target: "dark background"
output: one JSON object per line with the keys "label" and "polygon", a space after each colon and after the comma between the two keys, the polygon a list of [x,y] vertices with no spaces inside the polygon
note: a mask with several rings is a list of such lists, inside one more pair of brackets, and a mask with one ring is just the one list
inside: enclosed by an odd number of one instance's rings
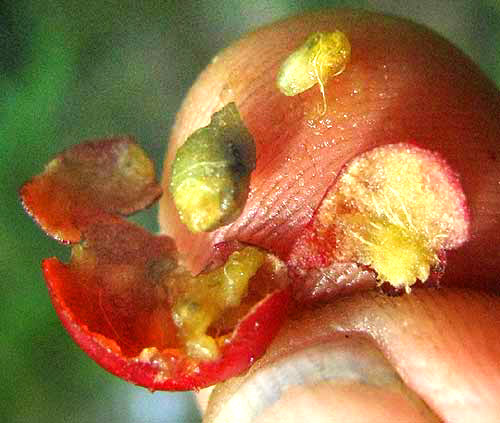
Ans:
{"label": "dark background", "polygon": [[[79,350],[63,330],[50,304],[40,269],[40,259],[51,256],[68,257],[67,250],[46,237],[22,211],[16,194],[20,185],[40,170],[56,152],[81,140],[115,134],[133,134],[154,158],[159,169],[165,151],[167,137],[182,99],[197,75],[217,52],[244,33],[261,25],[305,10],[338,6],[362,7],[407,17],[430,26],[467,52],[496,83],[500,84],[500,6],[497,0],[413,1],[226,1],[112,1],[90,2],[72,0],[56,2],[12,0],[0,2],[0,364],[0,422],[143,422],[200,422],[200,417],[189,393],[155,393],[127,384],[105,372]],[[152,230],[157,230],[155,208],[135,218]]]}

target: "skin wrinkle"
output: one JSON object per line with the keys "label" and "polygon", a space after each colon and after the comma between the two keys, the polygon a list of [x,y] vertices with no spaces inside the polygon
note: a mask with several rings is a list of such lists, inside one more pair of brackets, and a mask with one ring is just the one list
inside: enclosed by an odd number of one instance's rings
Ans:
{"label": "skin wrinkle", "polygon": [[[259,61],[255,63],[255,57],[252,55],[245,55],[242,61],[235,61],[229,74],[230,77],[236,73],[235,68],[239,70],[239,80],[245,80],[245,96],[239,102],[241,108],[244,109],[253,96],[260,92],[263,87],[266,87],[266,82],[262,75],[270,75],[275,74],[271,71],[278,68],[281,60],[275,58],[276,48],[273,44],[268,48],[264,47],[259,53]],[[242,40],[226,50],[236,51],[244,48],[246,41]],[[252,34],[262,39],[262,45],[268,45],[264,27],[259,34]],[[275,90],[271,90],[271,94],[277,96]],[[242,78],[243,75],[251,75],[251,77]],[[260,82],[255,88],[254,85],[256,81]],[[227,85],[232,81],[226,80]]]}
{"label": "skin wrinkle", "polygon": [[[290,216],[285,216],[285,218],[281,220],[274,224],[272,228],[272,232],[278,233],[282,227],[289,224],[294,222]],[[300,205],[296,206],[294,209],[290,210],[290,204],[281,202],[281,205],[276,208],[275,215],[277,216],[281,214],[280,211],[284,208],[293,214],[293,216],[297,216],[297,210],[301,209]],[[262,227],[256,232],[253,233],[261,235],[260,239],[264,240],[266,235],[266,231]],[[295,201],[291,204],[297,204]],[[269,231],[269,228],[266,229]]]}
{"label": "skin wrinkle", "polygon": [[[250,212],[250,215],[254,215],[249,217],[247,221],[249,230],[251,227],[252,222],[258,221],[260,219],[255,219],[255,214],[259,211],[256,208],[255,213]],[[246,103],[253,95],[253,94],[257,92],[255,89],[251,89],[248,94],[246,98],[244,98],[243,102]],[[220,87],[219,92],[220,92],[225,89],[228,84],[229,81],[226,80],[226,83],[221,83],[220,81],[216,81]],[[222,230],[218,235],[215,236],[215,239],[220,240],[224,239],[226,235]],[[210,103],[206,103],[207,107],[206,107],[202,110],[209,110],[211,109],[211,105]],[[280,143],[274,145],[281,145],[285,146],[288,144],[284,142]],[[252,63],[252,75],[255,67],[255,63]],[[236,50],[237,50],[239,45],[238,43],[236,46],[231,49]],[[254,78],[254,80],[261,80],[260,75],[259,73],[259,77]],[[174,130],[174,132],[178,129],[178,125],[176,123]],[[241,69],[238,65],[237,61],[236,64],[232,67],[234,68],[238,67]],[[188,106],[184,104],[182,109],[186,109]],[[232,236],[231,234],[227,234],[228,239],[229,238],[233,237]],[[244,69],[250,69],[248,68],[250,67],[246,66],[242,68]],[[270,61],[276,65],[276,61]],[[273,50],[272,46],[269,50],[271,51]],[[184,103],[189,102],[186,99]],[[261,84],[260,83],[259,88],[263,85]],[[202,79],[203,77],[203,73],[201,77]],[[229,76],[231,73],[230,71]],[[244,109],[244,107],[241,108]],[[285,114],[282,115],[285,116]]]}
{"label": "skin wrinkle", "polygon": [[[281,212],[280,208],[275,206],[278,198],[289,198],[294,196],[288,192],[289,188],[288,184],[297,188],[297,184],[293,184],[293,181],[287,181],[287,186],[280,186],[280,190],[275,189],[281,184],[281,178],[278,178],[274,183],[267,191],[259,190],[259,196],[261,199],[255,201],[260,201],[258,205],[254,208],[255,212],[246,221],[245,228],[252,237],[258,237],[259,233],[269,229],[257,223],[262,219],[255,218],[259,212],[262,216],[279,216]],[[283,141],[272,144],[273,147],[283,146],[281,149],[277,148],[270,154],[268,150],[265,154],[274,157],[288,148],[288,144]],[[254,177],[263,177],[260,175],[265,174],[266,167],[273,165],[272,161],[266,161],[263,166],[259,166],[254,173]],[[290,223],[290,219],[282,219],[280,224],[274,226],[272,230],[277,231],[282,225]],[[292,211],[296,216],[297,212],[303,206],[301,205],[292,210],[287,204],[287,209]],[[237,237],[237,233],[232,234],[230,230],[224,235],[229,238]],[[274,210],[271,215],[267,214],[267,210]],[[254,231],[253,226],[258,225],[258,231]],[[308,215],[308,220],[312,215],[312,209]],[[283,134],[282,138],[286,138],[286,134]],[[264,233],[262,239],[266,236]],[[255,197],[255,192],[252,193]],[[284,195],[288,193],[290,195]]]}
{"label": "skin wrinkle", "polygon": [[[233,66],[246,70],[251,70],[250,74],[255,77],[247,79],[249,88],[248,93],[241,101],[241,106],[243,109],[253,96],[260,92],[262,88],[267,86],[267,82],[263,76],[264,75],[275,75],[286,53],[287,54],[285,49],[283,53],[283,57],[276,57],[276,46],[271,46],[271,47],[263,50],[259,55],[260,58],[265,57],[264,61],[259,61],[259,67],[257,67],[253,56],[248,56],[249,61],[243,62],[246,66]],[[279,96],[274,89],[270,91],[272,95],[279,97]],[[265,33],[260,36],[265,44],[266,38]],[[253,87],[255,81],[259,81],[259,84],[255,87]],[[238,45],[236,45],[234,49],[238,49]],[[236,65],[240,65],[241,63],[236,63]],[[266,29],[262,29],[263,33]],[[267,66],[262,66],[264,64]]]}
{"label": "skin wrinkle", "polygon": [[[274,191],[274,195],[270,197],[265,197],[261,200],[256,209],[261,211],[261,215],[265,215],[270,218],[276,218],[281,215],[282,210],[286,207],[286,209],[296,215],[297,208],[291,210],[288,204],[286,205],[276,206],[278,198],[289,197],[288,186],[284,187],[279,187],[282,189]],[[265,238],[266,232],[271,228],[262,226],[257,223],[259,219],[254,219],[245,226],[245,231],[253,238],[257,240],[261,240]],[[273,224],[272,230],[277,231],[284,225],[290,224],[290,216],[286,216]],[[271,212],[267,214],[267,210],[271,210]],[[256,225],[257,230],[253,229]],[[232,236],[236,237],[237,233]],[[299,210],[300,206],[298,206]]]}
{"label": "skin wrinkle", "polygon": [[[412,403],[408,403],[399,393],[384,389],[370,387],[363,384],[343,385],[332,386],[328,383],[316,384],[305,394],[301,388],[289,390],[285,396],[285,406],[277,405],[264,413],[262,417],[257,419],[256,423],[273,423],[277,421],[300,422],[311,420],[311,410],[314,410],[314,423],[323,423],[346,422],[353,423],[366,423],[368,415],[371,423],[399,422],[426,423],[439,421],[431,416],[423,416],[419,410]],[[363,402],[363,410],[357,408],[358,402]],[[286,404],[293,402],[294,408],[286,407]]]}
{"label": "skin wrinkle", "polygon": [[[245,96],[240,101],[241,108],[245,108],[254,98],[257,93],[261,92],[267,87],[266,81],[262,81],[262,75],[272,74],[277,65],[277,61],[272,58],[274,57],[267,57],[269,51],[272,53],[272,50],[268,50],[263,52],[262,56],[267,58],[264,62],[267,66],[261,70],[255,78],[249,80],[248,87],[249,85],[248,91]],[[271,93],[272,95],[279,96],[273,90]],[[252,68],[252,62],[247,65],[250,68]],[[254,86],[256,81],[258,81],[258,85]],[[252,75],[256,74],[253,70]]]}
{"label": "skin wrinkle", "polygon": [[[280,153],[289,145],[285,142],[279,142],[272,145],[275,146],[284,146],[280,149],[277,149],[278,151],[275,150],[273,156],[277,154],[275,153]],[[262,83],[255,89],[251,87],[250,90],[253,96],[261,87],[265,86],[265,83]],[[271,165],[273,163],[270,161],[266,161],[264,167],[261,168],[261,172],[265,172],[267,166]],[[243,108],[251,96],[247,96],[242,103],[242,108]],[[279,60],[275,60],[272,66],[278,67],[279,63]],[[286,118],[286,116],[284,113],[282,120],[283,121],[278,123],[281,125]],[[249,85],[251,86],[254,80],[261,79],[259,74],[259,77],[251,81]],[[265,74],[269,73],[269,69],[265,69],[263,73]],[[267,196],[264,192],[261,197],[268,198],[268,194]],[[268,190],[268,193],[273,191],[274,186]],[[276,192],[276,196],[280,196],[281,192]],[[286,134],[284,134],[283,138],[286,138]],[[275,183],[277,184],[280,182],[278,181]],[[312,159],[311,155],[308,156]],[[257,175],[259,170],[256,171]],[[272,92],[274,95],[274,90]]]}
{"label": "skin wrinkle", "polygon": [[[290,225],[292,217],[297,215],[297,210],[299,210],[306,205],[302,204],[297,204],[297,202],[291,203],[295,205],[293,209],[286,201],[279,206],[275,206],[278,199],[293,197],[295,193],[304,193],[303,189],[297,184],[292,183],[290,188],[287,184],[285,187],[279,185],[281,181],[276,181],[274,185],[269,189],[270,195],[263,194],[263,202],[265,198],[266,203],[265,207],[259,207],[263,209],[269,208],[274,211],[269,216],[271,219],[282,214],[282,210],[284,209],[288,212],[283,220],[274,225],[273,230],[278,232],[283,225]],[[252,237],[258,238],[261,233],[270,229],[262,225],[258,225],[258,230],[252,232]],[[313,209],[308,213],[306,215],[308,220],[312,217]],[[305,169],[305,173],[306,175],[312,166]],[[280,190],[273,188],[280,187]],[[262,206],[262,202],[258,205]],[[313,192],[316,193],[317,189]],[[271,200],[270,205],[268,202]]]}
{"label": "skin wrinkle", "polygon": [[[259,147],[258,150],[263,156],[275,158],[276,157],[287,156],[286,152],[289,151],[290,146],[287,141],[289,135],[284,131],[276,138],[278,141],[269,145],[265,145],[263,142],[259,143]],[[268,174],[270,167],[272,172],[273,160],[264,160],[266,161],[261,160],[260,166],[256,170],[255,177],[260,176]],[[277,122],[277,126],[282,127],[284,126],[285,119],[284,117],[281,121]],[[264,150],[265,154],[262,154]],[[272,150],[269,149],[271,146]]]}
{"label": "skin wrinkle", "polygon": [[[276,203],[275,198],[292,198],[294,193],[300,194],[304,194],[304,189],[292,180],[288,181],[292,186],[292,190],[288,185],[279,187],[283,190],[274,190],[282,181],[278,179],[267,191],[260,190],[262,199],[259,208],[264,211],[263,213],[270,208],[273,209]],[[304,169],[302,179],[309,180],[310,173],[317,175],[322,175],[322,177],[326,177],[317,167],[315,157],[310,151],[308,144],[304,144],[304,148],[307,158],[306,163],[312,163]],[[269,229],[261,224],[258,232],[252,231],[252,237],[257,237],[261,232]],[[290,220],[283,220],[282,222],[272,228],[277,232],[281,226],[286,224],[290,225]],[[296,212],[301,209],[305,204],[303,203],[294,209],[291,209],[288,205],[287,208],[295,215],[299,214]],[[314,189],[312,192],[313,195],[318,195],[320,189],[317,184],[313,184]],[[312,215],[313,210],[311,209],[309,213],[306,214],[306,220],[308,220]],[[280,210],[279,206],[274,215],[270,215],[271,218],[280,214]],[[334,174],[328,179],[335,180],[337,174]],[[267,161],[267,165],[271,165],[273,161]],[[263,207],[262,203],[265,199],[266,203]],[[273,201],[269,206],[269,200],[273,200]],[[327,164],[326,168],[333,167]],[[275,145],[282,145],[280,142]],[[249,229],[247,225],[245,229]],[[332,165],[334,161],[332,160]]]}

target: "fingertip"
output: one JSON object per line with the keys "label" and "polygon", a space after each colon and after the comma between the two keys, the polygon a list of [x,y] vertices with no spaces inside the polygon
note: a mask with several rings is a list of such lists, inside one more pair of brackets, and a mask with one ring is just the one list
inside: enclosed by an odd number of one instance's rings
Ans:
{"label": "fingertip", "polygon": [[[499,262],[494,247],[500,242],[500,232],[493,230],[500,222],[497,210],[500,196],[497,135],[500,131],[499,93],[494,86],[469,59],[443,38],[422,26],[397,18],[359,11],[331,10],[291,18],[257,30],[217,55],[188,93],[172,134],[164,170],[164,185],[167,181],[176,148],[195,130],[209,122],[211,114],[230,101],[235,101],[246,125],[257,143],[257,167],[252,176],[250,196],[242,215],[232,224],[207,235],[191,235],[180,223],[168,192],[161,201],[160,218],[163,230],[175,238],[179,249],[192,270],[199,271],[210,258],[211,246],[220,241],[234,239],[263,247],[285,258],[344,164],[358,154],[376,146],[389,143],[410,142],[440,154],[458,175],[469,204],[472,220],[471,240],[465,247],[449,254],[447,278],[454,283],[464,278],[464,271],[469,272],[464,285],[479,283],[491,287]],[[276,87],[276,76],[282,62],[312,31],[344,31],[352,45],[352,58],[345,71],[327,83],[326,92],[328,106],[325,115],[318,118],[315,112],[322,103],[321,93],[316,86],[294,97],[283,96]]]}

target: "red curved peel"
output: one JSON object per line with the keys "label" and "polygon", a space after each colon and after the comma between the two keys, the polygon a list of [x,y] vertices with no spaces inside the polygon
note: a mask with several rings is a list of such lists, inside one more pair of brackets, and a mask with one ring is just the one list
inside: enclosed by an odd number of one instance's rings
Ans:
{"label": "red curved peel", "polygon": [[[70,267],[54,257],[43,261],[43,269],[52,302],[61,322],[78,345],[101,366],[110,372],[126,380],[153,390],[186,390],[204,387],[226,379],[242,372],[264,353],[266,348],[274,337],[287,316],[291,301],[289,290],[275,291],[259,302],[236,328],[221,350],[220,358],[213,361],[197,362],[188,357],[178,348],[147,348],[136,354],[126,354],[112,337],[108,337],[92,329],[73,308],[71,296],[68,290],[68,284],[74,284],[75,276]],[[88,307],[92,304],[91,298],[82,296],[82,300],[88,301]],[[98,302],[93,306],[99,308]]]}

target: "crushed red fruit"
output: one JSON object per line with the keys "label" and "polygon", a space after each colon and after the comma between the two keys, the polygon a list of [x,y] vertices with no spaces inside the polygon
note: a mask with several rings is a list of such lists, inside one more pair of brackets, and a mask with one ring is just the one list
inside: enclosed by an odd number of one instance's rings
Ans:
{"label": "crushed red fruit", "polygon": [[[54,258],[44,260],[43,268],[52,301],[63,324],[77,343],[101,366],[124,379],[151,389],[177,390],[201,388],[240,373],[264,352],[285,318],[290,301],[284,268],[276,267],[272,256],[251,246],[230,252],[225,265],[195,276],[179,265],[173,240],[165,236],[152,234],[120,217],[150,205],[162,192],[155,180],[153,165],[141,149],[129,138],[90,142],[76,146],[62,153],[49,163],[44,171],[22,187],[21,196],[24,206],[46,233],[62,242],[72,244],[71,261],[66,264]],[[209,311],[200,314],[197,310]]]}

